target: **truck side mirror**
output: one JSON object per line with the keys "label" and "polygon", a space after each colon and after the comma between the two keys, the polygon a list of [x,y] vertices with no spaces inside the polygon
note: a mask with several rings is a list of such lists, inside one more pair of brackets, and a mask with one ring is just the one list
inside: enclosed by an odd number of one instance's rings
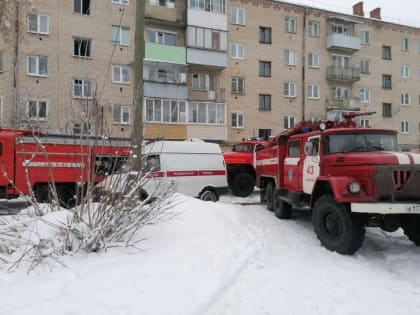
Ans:
{"label": "truck side mirror", "polygon": [[304,152],[305,156],[312,156],[313,154],[313,143],[309,141],[305,143],[304,148]]}

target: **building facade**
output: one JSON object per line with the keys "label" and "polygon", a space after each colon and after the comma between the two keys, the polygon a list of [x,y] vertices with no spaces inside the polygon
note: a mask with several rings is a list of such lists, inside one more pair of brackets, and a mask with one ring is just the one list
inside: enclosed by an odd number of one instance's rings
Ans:
{"label": "building facade", "polygon": [[77,134],[107,134],[117,136],[123,136],[129,133],[132,113],[134,45],[135,1],[121,0],[98,1],[92,0],[34,0],[8,2],[8,10],[7,23],[3,23],[0,38],[0,53],[2,64],[0,75],[1,123],[2,127],[37,128],[52,131]]}
{"label": "building facade", "polygon": [[[379,7],[365,15],[363,2],[355,3],[352,15],[279,1],[263,0],[145,0],[143,80],[143,125],[145,138],[189,139],[196,138],[228,144],[250,137],[269,137],[292,127],[301,120],[341,119],[344,112],[376,112],[372,115],[358,117],[360,126],[397,129],[402,150],[420,151],[420,29],[382,20]],[[133,117],[134,39],[136,11],[134,0],[34,0],[31,7],[22,5],[9,31],[0,33],[0,98],[2,126],[21,126],[24,120],[42,128],[77,133],[93,132],[129,136]]]}

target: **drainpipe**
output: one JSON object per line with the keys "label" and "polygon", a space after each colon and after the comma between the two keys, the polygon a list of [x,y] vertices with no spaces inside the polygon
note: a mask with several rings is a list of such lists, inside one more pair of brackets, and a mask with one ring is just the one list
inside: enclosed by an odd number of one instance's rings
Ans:
{"label": "drainpipe", "polygon": [[20,6],[19,2],[16,2],[16,6],[15,27],[15,46],[14,58],[13,81],[13,98],[12,121],[12,127],[16,127],[17,115],[17,110],[19,102],[19,94],[18,79],[19,51],[19,18]]}
{"label": "drainpipe", "polygon": [[302,42],[302,93],[301,91],[302,99],[302,115],[301,119],[305,121],[305,116],[306,98],[305,100],[306,92],[306,30],[307,32],[306,24],[307,10],[305,6],[304,10],[303,21]]}

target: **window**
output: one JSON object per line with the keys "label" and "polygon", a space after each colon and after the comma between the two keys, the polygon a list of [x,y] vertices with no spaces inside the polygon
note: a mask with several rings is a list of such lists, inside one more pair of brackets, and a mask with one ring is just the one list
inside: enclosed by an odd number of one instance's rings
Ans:
{"label": "window", "polygon": [[187,46],[194,47],[198,47],[206,49],[225,51],[227,50],[227,31],[214,30],[207,28],[200,27],[194,26],[187,26]]}
{"label": "window", "polygon": [[284,64],[289,66],[296,65],[296,52],[293,50],[285,50],[284,60]]}
{"label": "window", "polygon": [[28,75],[39,76],[48,76],[48,57],[40,56],[28,56],[27,59],[27,73]]}
{"label": "window", "polygon": [[244,128],[244,121],[245,113],[243,112],[232,112],[231,115],[231,120],[232,128]]}
{"label": "window", "polygon": [[295,117],[293,116],[284,116],[283,123],[284,121],[284,125],[283,128],[285,129],[289,129],[294,128],[295,124]]}
{"label": "window", "polygon": [[341,34],[348,36],[352,36],[353,32],[353,30],[352,26],[343,22],[336,20],[330,24],[331,28],[330,28],[332,33],[336,33]]}
{"label": "window", "polygon": [[296,33],[296,28],[297,21],[296,23],[296,18],[292,17],[285,17],[285,32],[292,33]]}
{"label": "window", "polygon": [[267,111],[271,110],[271,95],[265,94],[259,94],[259,98],[258,109],[260,110]]}
{"label": "window", "polygon": [[270,77],[271,75],[271,62],[267,61],[259,61],[259,76],[266,77]]}
{"label": "window", "polygon": [[364,128],[370,128],[371,124],[370,125],[370,120],[368,119],[360,119],[360,126]]}
{"label": "window", "polygon": [[383,74],[382,77],[382,87],[385,89],[391,89],[392,87],[392,76],[387,74]]}
{"label": "window", "polygon": [[392,104],[390,103],[383,103],[382,106],[383,117],[392,117]]}
{"label": "window", "polygon": [[3,54],[4,53],[0,52],[0,73],[3,72]]}
{"label": "window", "polygon": [[409,78],[410,74],[409,67],[408,65],[402,65],[400,69],[400,74],[402,78]]}
{"label": "window", "polygon": [[189,103],[188,110],[188,122],[191,123],[206,124],[225,125],[225,104],[215,103]]}
{"label": "window", "polygon": [[218,13],[225,14],[225,0],[188,0],[188,6],[189,8],[193,8],[205,11]]}
{"label": "window", "polygon": [[349,89],[346,87],[345,87],[336,86],[332,87],[332,95],[334,100],[338,100],[349,99],[349,94],[350,96]]}
{"label": "window", "polygon": [[84,15],[89,15],[90,13],[90,0],[73,0],[74,6],[74,12],[77,13]]}
{"label": "window", "polygon": [[73,97],[76,98],[92,98],[92,80],[74,79],[73,81]]}
{"label": "window", "polygon": [[148,30],[149,36],[149,41],[155,43],[175,46],[176,44],[176,34],[174,33],[160,31],[154,30]]}
{"label": "window", "polygon": [[112,28],[112,44],[123,45],[130,45],[130,37],[129,28],[127,27],[117,26],[113,25]]}
{"label": "window", "polygon": [[371,63],[369,59],[362,59],[360,65],[360,69],[361,73],[368,74],[371,72],[370,66],[370,62]]}
{"label": "window", "polygon": [[155,122],[182,123],[186,123],[186,102],[182,101],[170,100],[150,99],[146,99],[146,115],[145,119],[149,122]]}
{"label": "window", "polygon": [[129,106],[115,105],[113,105],[113,123],[116,124],[129,124],[130,122],[130,110]]}
{"label": "window", "polygon": [[320,37],[320,23],[315,21],[309,21],[308,26],[308,35],[312,37]]}
{"label": "window", "polygon": [[91,127],[90,124],[86,123],[75,123],[73,126],[73,134],[78,135],[89,135],[91,131]]}
{"label": "window", "polygon": [[271,33],[272,29],[268,27],[260,27],[259,30],[259,42],[262,43],[266,43],[271,44]]}
{"label": "window", "polygon": [[244,94],[245,79],[243,78],[233,77],[231,83],[231,90],[233,94]]}
{"label": "window", "polygon": [[408,92],[405,92],[401,93],[401,105],[410,105],[410,94]]}
{"label": "window", "polygon": [[231,9],[231,23],[234,24],[245,25],[245,9],[241,8],[233,7]]}
{"label": "window", "polygon": [[408,121],[401,121],[401,133],[404,134],[408,134],[410,132],[409,123]]}
{"label": "window", "polygon": [[319,59],[319,54],[317,53],[308,53],[308,66],[312,68],[320,68]]}
{"label": "window", "polygon": [[371,100],[370,90],[365,88],[361,88],[360,91],[360,98],[361,102],[364,102],[369,103]]}
{"label": "window", "polygon": [[401,43],[400,41],[401,46],[401,50],[404,51],[408,51],[409,49],[409,39],[407,38],[401,38]]}
{"label": "window", "polygon": [[345,68],[350,68],[351,66],[351,60],[350,56],[340,55],[333,55],[333,63],[336,67]]}
{"label": "window", "polygon": [[129,0],[112,0],[112,3],[116,4],[127,5],[129,4]]}
{"label": "window", "polygon": [[292,141],[289,143],[288,150],[288,156],[291,157],[299,157],[300,155],[300,140],[296,140],[298,141]]}
{"label": "window", "polygon": [[307,87],[307,97],[311,99],[319,99],[320,97],[320,86],[318,85],[308,84]]}
{"label": "window", "polygon": [[192,89],[195,90],[208,90],[209,84],[209,77],[208,75],[200,74],[192,74]]}
{"label": "window", "polygon": [[258,137],[263,139],[268,140],[271,135],[271,129],[258,129]]}
{"label": "window", "polygon": [[28,32],[35,33],[44,34],[48,34],[49,32],[49,17],[48,15],[36,14],[32,14],[28,16]]}
{"label": "window", "polygon": [[284,96],[287,97],[296,97],[296,83],[294,82],[284,82]]}
{"label": "window", "polygon": [[244,59],[245,57],[245,46],[244,44],[232,43],[231,46],[231,57],[235,59]]}
{"label": "window", "polygon": [[130,66],[129,66],[116,65],[112,66],[112,82],[115,83],[122,83],[126,84],[130,83]]}
{"label": "window", "polygon": [[47,118],[47,103],[49,103],[45,100],[28,100],[27,103],[27,115],[30,120],[46,120]]}
{"label": "window", "polygon": [[360,33],[361,44],[367,45],[371,43],[370,42],[371,32],[368,30],[361,30]]}
{"label": "window", "polygon": [[389,60],[393,59],[392,58],[391,55],[391,47],[389,46],[382,46],[382,59]]}
{"label": "window", "polygon": [[84,57],[91,57],[91,39],[74,38],[74,45],[73,56]]}

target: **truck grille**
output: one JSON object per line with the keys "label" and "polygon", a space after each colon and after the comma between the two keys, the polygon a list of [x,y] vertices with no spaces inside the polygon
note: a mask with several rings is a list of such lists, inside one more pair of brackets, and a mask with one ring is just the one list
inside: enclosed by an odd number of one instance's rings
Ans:
{"label": "truck grille", "polygon": [[416,165],[399,166],[397,165],[383,165],[379,166],[376,166],[376,184],[378,191],[378,197],[380,200],[395,201],[418,200],[420,199],[420,181],[420,166]]}

